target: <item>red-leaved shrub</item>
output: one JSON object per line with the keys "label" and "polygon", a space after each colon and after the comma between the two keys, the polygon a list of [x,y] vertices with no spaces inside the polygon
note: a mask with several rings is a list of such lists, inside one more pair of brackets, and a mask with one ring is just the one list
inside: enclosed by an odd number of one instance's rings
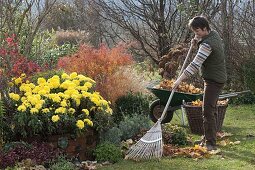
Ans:
{"label": "red-leaved shrub", "polygon": [[[117,81],[122,81],[121,77],[114,75],[124,66],[132,64],[133,61],[131,55],[127,51],[127,46],[123,45],[119,45],[111,49],[104,45],[101,45],[99,49],[96,49],[90,46],[86,45],[82,45],[76,54],[69,56],[63,57],[58,61],[57,68],[62,68],[67,72],[71,72],[75,71],[78,73],[84,74],[90,77],[96,81],[97,85],[96,90],[100,92],[103,97],[113,102],[116,97],[124,94],[123,93],[115,95],[114,100],[112,97],[114,92],[115,86],[111,85],[113,78]],[[127,83],[129,82],[124,81]]]}

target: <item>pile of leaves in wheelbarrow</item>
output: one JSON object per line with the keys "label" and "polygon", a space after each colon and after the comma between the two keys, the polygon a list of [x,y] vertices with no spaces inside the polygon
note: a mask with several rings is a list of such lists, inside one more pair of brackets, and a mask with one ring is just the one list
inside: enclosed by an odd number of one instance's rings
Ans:
{"label": "pile of leaves in wheelbarrow", "polygon": [[[181,92],[193,94],[199,94],[203,92],[204,91],[200,88],[198,88],[191,84],[189,84],[185,82],[181,82],[181,84],[177,87],[176,91],[179,92]],[[172,89],[174,85],[175,79],[169,79],[171,80],[165,79],[163,79],[159,84],[154,87],[160,89],[172,90]]]}

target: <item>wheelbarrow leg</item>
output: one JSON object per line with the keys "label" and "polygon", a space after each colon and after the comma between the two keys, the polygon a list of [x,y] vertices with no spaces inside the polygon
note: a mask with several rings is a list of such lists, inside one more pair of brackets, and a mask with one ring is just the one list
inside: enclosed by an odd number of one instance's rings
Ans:
{"label": "wheelbarrow leg", "polygon": [[181,121],[182,119],[182,125],[185,126],[185,110],[183,106],[181,106],[182,117]]}

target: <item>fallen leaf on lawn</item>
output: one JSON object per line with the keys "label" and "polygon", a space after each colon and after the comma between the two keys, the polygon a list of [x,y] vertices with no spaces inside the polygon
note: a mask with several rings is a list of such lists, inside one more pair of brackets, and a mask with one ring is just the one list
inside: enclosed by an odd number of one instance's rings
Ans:
{"label": "fallen leaf on lawn", "polygon": [[241,141],[237,141],[233,142],[235,145],[237,145],[241,143]]}
{"label": "fallen leaf on lawn", "polygon": [[224,140],[223,140],[219,142],[219,145],[222,146],[226,146],[227,144],[228,143]]}
{"label": "fallen leaf on lawn", "polygon": [[211,156],[220,152],[220,150],[217,150],[213,152],[208,152],[206,148],[199,145],[195,145],[194,147],[176,148],[175,146],[168,145],[164,145],[164,149],[163,152],[164,156],[181,156],[193,158],[193,159],[208,158]]}
{"label": "fallen leaf on lawn", "polygon": [[215,150],[209,151],[209,154],[214,155],[215,155],[221,152],[221,151],[222,150],[219,149]]}
{"label": "fallen leaf on lawn", "polygon": [[220,138],[229,137],[233,135],[233,134],[226,132],[217,132],[216,135],[219,139]]}
{"label": "fallen leaf on lawn", "polygon": [[231,145],[235,145],[234,144],[232,141],[228,143]]}

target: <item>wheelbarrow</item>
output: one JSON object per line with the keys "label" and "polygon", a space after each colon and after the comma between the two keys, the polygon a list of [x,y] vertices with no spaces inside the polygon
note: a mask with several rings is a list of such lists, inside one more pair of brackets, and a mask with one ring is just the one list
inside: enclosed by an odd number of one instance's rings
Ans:
{"label": "wheelbarrow", "polygon": [[[149,115],[151,119],[153,122],[157,122],[157,121],[161,116],[166,104],[171,93],[171,91],[169,90],[156,88],[155,85],[159,83],[160,82],[152,82],[154,83],[150,83],[147,87],[147,89],[155,95],[158,99],[154,100],[150,105],[149,107],[150,111]],[[194,94],[179,92],[174,92],[173,97],[168,108],[164,118],[161,123],[167,123],[171,121],[173,117],[174,112],[177,110],[182,108],[182,104],[185,102],[191,102],[199,99],[202,100],[203,96],[203,94]],[[240,94],[247,93],[251,91],[249,90],[245,90],[247,91],[236,92],[224,94],[219,95],[219,99],[225,99],[238,96]],[[182,114],[182,119],[181,117],[184,126],[184,114]]]}

